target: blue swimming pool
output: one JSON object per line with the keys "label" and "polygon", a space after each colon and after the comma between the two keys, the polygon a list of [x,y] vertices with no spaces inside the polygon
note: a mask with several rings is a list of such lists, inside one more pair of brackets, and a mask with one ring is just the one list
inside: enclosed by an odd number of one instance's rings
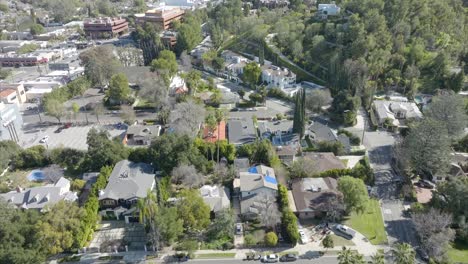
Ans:
{"label": "blue swimming pool", "polygon": [[44,173],[42,171],[38,170],[33,170],[28,176],[28,180],[31,181],[43,181],[45,178]]}

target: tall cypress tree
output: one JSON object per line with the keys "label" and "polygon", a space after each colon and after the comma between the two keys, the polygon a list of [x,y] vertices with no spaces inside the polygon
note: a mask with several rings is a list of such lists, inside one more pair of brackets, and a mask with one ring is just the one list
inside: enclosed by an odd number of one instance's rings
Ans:
{"label": "tall cypress tree", "polygon": [[301,88],[296,94],[295,103],[295,107],[293,123],[293,132],[299,134],[301,138],[304,136],[305,132],[305,115],[306,117],[305,110],[305,92],[304,88]]}

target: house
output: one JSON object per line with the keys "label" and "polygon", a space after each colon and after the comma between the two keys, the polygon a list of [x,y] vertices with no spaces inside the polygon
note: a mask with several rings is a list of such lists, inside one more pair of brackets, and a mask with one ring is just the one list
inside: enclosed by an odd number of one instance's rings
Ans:
{"label": "house", "polygon": [[203,139],[204,141],[214,143],[219,140],[225,140],[226,138],[226,124],[224,120],[220,122],[213,131],[206,125],[204,126],[203,131]]}
{"label": "house", "polygon": [[126,134],[124,138],[124,143],[128,145],[139,145],[141,146],[146,145],[150,145],[152,140],[153,139],[159,136],[161,131],[161,126],[159,125],[133,125],[128,127]]}
{"label": "house", "polygon": [[372,108],[375,114],[376,120],[378,126],[383,126],[387,122],[391,122],[390,125],[397,127],[404,126],[404,120],[409,119],[420,119],[423,117],[422,113],[418,107],[414,102],[391,101],[383,100],[375,100],[372,105]]}
{"label": "house", "polygon": [[250,61],[250,60],[238,54],[228,50],[221,52],[221,56],[225,61],[225,70],[231,75],[235,77],[243,74],[243,69]]}
{"label": "house", "polygon": [[105,189],[99,191],[99,203],[101,209],[106,209],[129,208],[136,203],[138,199],[147,197],[148,191],[153,190],[155,186],[155,175],[153,172],[153,168],[148,164],[131,162],[127,160],[122,160],[116,164],[109,178],[108,183]]}
{"label": "house", "polygon": [[253,124],[252,120],[239,119],[241,120],[229,120],[227,124],[227,130],[229,143],[238,146],[245,144],[254,142],[256,140],[257,136],[256,130]]}
{"label": "house", "polygon": [[448,172],[442,175],[435,175],[433,179],[435,183],[441,182],[455,178],[462,178],[462,177],[466,178],[468,175],[467,170],[468,172],[468,153],[460,153],[456,152],[458,153],[452,153],[450,159],[450,166]]}
{"label": "house", "polygon": [[350,140],[347,136],[343,134],[339,134],[339,135],[329,127],[319,122],[312,122],[314,123],[310,125],[308,129],[308,133],[309,137],[313,143],[326,142],[340,142],[343,146],[344,148],[347,153],[351,151],[351,145]]}
{"label": "house", "polygon": [[[266,199],[270,200],[275,199],[277,195],[278,185],[274,171],[272,168],[262,165],[257,165],[249,168],[247,172],[239,172],[239,181],[234,181],[234,190],[239,192],[240,205],[241,213],[245,218],[250,219],[257,217],[262,206],[262,201]],[[238,186],[235,186],[237,182]]]}
{"label": "house", "polygon": [[0,101],[4,102],[5,103],[13,103],[19,105],[26,102],[27,99],[25,90],[24,85],[20,83],[18,84],[7,84],[1,83],[0,86]]}
{"label": "house", "polygon": [[337,180],[330,177],[324,178],[306,178],[294,179],[292,183],[292,192],[293,200],[289,201],[294,203],[295,212],[299,219],[308,219],[322,216],[328,211],[330,202],[335,202],[342,203],[342,194],[337,189]]}
{"label": "house", "polygon": [[276,149],[276,155],[277,153],[279,159],[284,163],[288,165],[291,165],[296,159],[296,155],[298,151],[298,147],[300,146],[294,146],[288,145],[286,146],[277,146]]}
{"label": "house", "polygon": [[226,208],[230,208],[230,193],[229,188],[221,186],[209,185],[205,185],[200,188],[200,192],[203,199],[206,204],[210,206],[211,212],[215,215],[219,212]]}
{"label": "house", "polygon": [[36,209],[44,212],[46,206],[52,206],[62,200],[73,202],[78,199],[76,192],[70,192],[70,181],[62,176],[55,184],[50,184],[43,186],[24,189],[18,187],[15,191],[7,192],[9,193],[0,194],[0,197],[4,199],[9,203],[14,205],[18,208],[25,209]]}
{"label": "house", "polygon": [[305,152],[303,158],[309,159],[312,162],[314,162],[315,173],[320,173],[331,170],[338,169],[346,169],[346,167],[342,161],[331,152]]}
{"label": "house", "polygon": [[341,8],[334,3],[330,3],[332,4],[318,4],[317,12],[317,16],[321,19],[327,19],[329,15],[330,16],[336,16],[340,14]]}
{"label": "house", "polygon": [[293,85],[296,83],[296,74],[292,72],[286,68],[281,68],[277,66],[271,65],[263,65],[261,68],[262,71],[261,76],[262,81],[268,85],[268,87],[277,87],[281,89],[284,89]]}

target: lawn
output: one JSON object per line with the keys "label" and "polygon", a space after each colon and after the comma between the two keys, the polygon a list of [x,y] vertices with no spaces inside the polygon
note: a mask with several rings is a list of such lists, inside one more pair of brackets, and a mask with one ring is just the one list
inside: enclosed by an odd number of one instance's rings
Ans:
{"label": "lawn", "polygon": [[[343,238],[343,237],[332,234],[330,235],[332,238],[334,243],[334,247],[341,246],[354,246],[355,244],[350,240]],[[322,239],[321,246],[323,246],[323,241]]]}
{"label": "lawn", "polygon": [[27,188],[39,186],[44,185],[43,183],[30,181],[26,178],[32,170],[23,171],[19,170],[20,171],[11,171],[7,172],[4,176],[0,177],[0,186],[3,192],[14,190],[17,186],[19,186],[23,188]]}
{"label": "lawn", "polygon": [[364,235],[372,244],[376,245],[386,243],[387,241],[384,225],[379,203],[377,200],[371,199],[367,205],[364,213],[360,214],[353,212],[347,219],[344,224],[349,226]]}
{"label": "lawn", "polygon": [[453,243],[449,249],[448,251],[448,255],[451,261],[455,263],[468,263],[468,244],[457,243]]}
{"label": "lawn", "polygon": [[236,253],[208,253],[206,254],[196,254],[195,259],[217,259],[230,258],[234,258]]}

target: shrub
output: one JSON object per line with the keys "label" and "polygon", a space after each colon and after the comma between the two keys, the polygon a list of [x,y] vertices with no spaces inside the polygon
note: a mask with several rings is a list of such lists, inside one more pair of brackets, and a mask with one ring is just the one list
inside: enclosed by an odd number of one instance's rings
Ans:
{"label": "shrub", "polygon": [[337,156],[342,155],[344,152],[344,147],[342,143],[338,141],[334,142],[322,141],[317,143],[317,148],[318,152],[332,152]]}
{"label": "shrub", "polygon": [[270,232],[265,235],[265,244],[268,246],[273,247],[277,245],[278,239],[277,234],[273,232]]}
{"label": "shrub", "polygon": [[278,192],[280,208],[281,211],[285,210],[288,208],[289,204],[288,198],[287,189],[284,185],[280,184],[278,186]]}
{"label": "shrub", "polygon": [[229,250],[234,248],[234,244],[231,242],[225,242],[222,247],[223,250]]}
{"label": "shrub", "polygon": [[244,243],[246,246],[250,246],[255,245],[255,238],[252,236],[254,235],[248,234],[244,236]]}
{"label": "shrub", "polygon": [[82,190],[86,183],[86,181],[79,179],[74,179],[71,184],[71,190],[74,191],[78,191],[78,192]]}
{"label": "shrub", "polygon": [[293,212],[288,209],[283,211],[281,220],[282,220],[283,235],[284,233],[285,235],[285,239],[294,245],[296,245],[299,239],[299,232],[297,222],[297,218]]}
{"label": "shrub", "polygon": [[181,242],[175,247],[175,250],[179,251],[183,251],[192,252],[198,249],[198,242],[195,240],[185,240]]}
{"label": "shrub", "polygon": [[350,140],[351,145],[360,145],[361,141],[359,137],[358,137],[352,133],[348,131],[343,129],[339,129],[338,131],[338,135],[343,134],[347,136]]}

